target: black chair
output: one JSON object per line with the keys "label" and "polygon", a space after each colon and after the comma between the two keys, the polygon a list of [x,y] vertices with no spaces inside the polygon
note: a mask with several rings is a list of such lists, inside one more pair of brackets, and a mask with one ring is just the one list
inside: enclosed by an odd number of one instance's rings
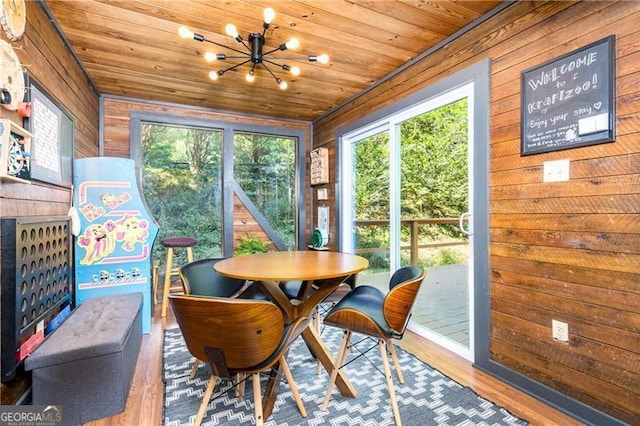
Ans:
{"label": "black chair", "polygon": [[[238,297],[244,299],[250,299],[269,300],[253,283],[248,283],[244,280],[226,277],[216,272],[213,265],[225,258],[208,258],[191,262],[184,265],[179,268],[178,272],[180,276],[185,295],[212,297]],[[199,366],[199,360],[195,359],[190,378],[194,377]]]}
{"label": "black chair", "polygon": [[[426,273],[422,267],[408,266],[399,269],[392,276],[389,283],[389,290],[386,294],[375,287],[367,285],[357,286],[334,306],[327,314],[324,319],[324,324],[342,328],[344,333],[330,378],[322,409],[326,411],[338,370],[343,366],[346,358],[348,346],[353,332],[360,333],[376,339],[382,358],[386,380],[396,424],[401,426],[401,421],[387,354],[387,350],[391,353],[397,374],[401,383],[404,381],[392,340],[402,338],[409,320],[412,308]],[[360,356],[367,352],[362,351]]]}
{"label": "black chair", "polygon": [[253,384],[254,406],[256,425],[263,425],[260,373],[271,369],[279,363],[284,373],[302,416],[306,418],[307,414],[284,356],[290,344],[308,325],[308,318],[300,318],[286,326],[282,312],[273,302],[260,300],[236,299],[213,297],[178,296],[170,295],[170,301],[188,350],[193,356],[209,365],[211,369],[211,375],[195,420],[194,425],[199,426],[215,389],[218,378],[230,381],[239,375],[243,384],[245,375],[251,375]]}
{"label": "black chair", "polygon": [[209,258],[191,262],[179,268],[179,273],[182,283],[185,295],[222,297],[232,297],[237,296],[246,285],[246,281],[223,276],[217,273],[214,269],[215,264],[225,258]]}

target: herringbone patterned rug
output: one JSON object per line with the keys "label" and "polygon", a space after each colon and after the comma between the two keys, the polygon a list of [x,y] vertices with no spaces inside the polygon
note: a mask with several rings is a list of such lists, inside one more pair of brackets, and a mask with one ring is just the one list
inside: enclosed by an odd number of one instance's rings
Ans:
{"label": "herringbone patterned rug", "polygon": [[[300,337],[294,342],[287,358],[308,414],[307,418],[301,417],[286,381],[283,379],[273,413],[265,424],[272,426],[316,425],[393,425],[394,421],[384,378],[373,365],[382,367],[377,348],[368,354],[372,364],[363,357],[345,367],[347,376],[358,392],[358,397],[354,399],[343,397],[335,388],[327,411],[320,411],[329,375],[323,369],[320,375],[316,375],[316,364]],[[412,425],[526,425],[527,422],[514,416],[504,409],[482,398],[469,388],[463,386],[398,348],[397,351],[405,378],[405,384],[400,385],[394,372],[395,388],[403,424]],[[186,349],[179,329],[170,329],[165,332],[163,379],[165,383],[164,404],[164,426],[184,426],[192,424],[210,375],[208,366],[201,365],[195,378],[189,379],[193,359]],[[234,397],[233,392],[226,393],[213,400],[209,405],[202,425],[254,425],[251,383],[246,385],[246,394],[244,402]],[[342,335],[340,330],[327,327],[322,334],[323,340],[335,355]]]}

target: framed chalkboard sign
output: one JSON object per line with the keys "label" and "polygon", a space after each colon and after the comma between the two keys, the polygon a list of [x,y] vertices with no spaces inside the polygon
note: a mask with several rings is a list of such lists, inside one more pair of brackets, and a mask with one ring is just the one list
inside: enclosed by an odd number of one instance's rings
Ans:
{"label": "framed chalkboard sign", "polygon": [[30,103],[30,116],[24,119],[24,127],[33,134],[31,149],[31,178],[62,186],[70,187],[72,183],[72,173],[74,130],[74,123],[72,118],[54,98],[28,74],[26,74],[26,101]]}
{"label": "framed chalkboard sign", "polygon": [[545,63],[522,72],[521,85],[521,141],[521,155],[529,155],[613,141],[615,136],[615,37],[610,36]]}

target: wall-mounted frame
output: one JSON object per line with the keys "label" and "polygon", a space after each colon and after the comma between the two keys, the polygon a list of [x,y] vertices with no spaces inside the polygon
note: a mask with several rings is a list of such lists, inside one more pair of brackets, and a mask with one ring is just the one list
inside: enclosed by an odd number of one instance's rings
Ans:
{"label": "wall-mounted frame", "polygon": [[38,180],[61,186],[71,187],[72,181],[72,174],[74,131],[74,121],[70,114],[40,85],[27,74],[25,78],[26,96],[25,100],[30,104],[30,117],[24,118],[24,126],[33,136],[31,150],[31,179]]}
{"label": "wall-mounted frame", "polygon": [[610,36],[562,56],[522,72],[521,83],[521,155],[529,155],[615,141],[615,36]]}
{"label": "wall-mounted frame", "polygon": [[310,167],[310,181],[311,185],[323,184],[328,183],[329,179],[328,150],[325,146],[311,151],[310,156],[311,160]]}

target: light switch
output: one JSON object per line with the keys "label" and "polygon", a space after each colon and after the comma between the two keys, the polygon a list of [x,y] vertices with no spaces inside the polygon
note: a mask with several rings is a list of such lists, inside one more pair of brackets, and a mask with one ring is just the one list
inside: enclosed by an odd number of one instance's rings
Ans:
{"label": "light switch", "polygon": [[605,113],[594,116],[583,118],[578,121],[578,134],[581,136],[586,135],[597,132],[609,130],[609,113]]}
{"label": "light switch", "polygon": [[555,182],[568,181],[570,173],[570,163],[568,159],[566,160],[546,161],[543,165],[543,182]]}

